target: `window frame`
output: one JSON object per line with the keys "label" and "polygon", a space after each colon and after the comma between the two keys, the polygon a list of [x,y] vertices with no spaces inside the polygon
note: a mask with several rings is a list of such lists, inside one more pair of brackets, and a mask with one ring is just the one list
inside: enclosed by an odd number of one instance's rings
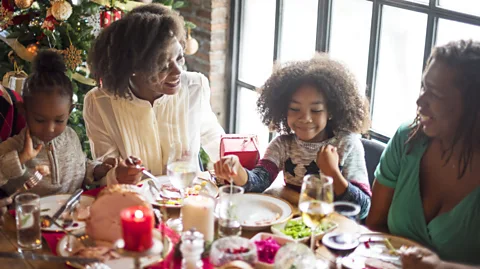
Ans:
{"label": "window frame", "polygon": [[[427,22],[425,38],[423,68],[435,44],[439,19],[445,19],[457,22],[480,26],[480,16],[447,9],[437,5],[440,0],[429,0],[429,4],[403,0],[362,0],[372,2],[372,11],[366,82],[367,86],[365,96],[370,100],[370,115],[373,116],[375,98],[372,98],[375,92],[377,69],[379,61],[380,35],[383,7],[388,6],[416,12],[427,14]],[[238,78],[240,36],[243,16],[244,0],[238,0],[236,1],[231,1],[230,18],[230,41],[227,67],[229,70],[227,79],[230,89],[228,96],[229,104],[227,111],[227,116],[228,122],[227,131],[234,134],[238,129],[237,123],[238,89],[242,87],[255,91],[256,87]],[[328,52],[329,48],[332,8],[333,1],[342,1],[340,0],[318,0],[316,41],[315,50],[321,52]],[[275,21],[274,50],[272,57],[273,62],[279,59],[281,47],[282,20],[283,0],[276,0]],[[391,138],[370,128],[369,133],[371,138],[386,143]],[[275,135],[270,132],[270,139]]]}

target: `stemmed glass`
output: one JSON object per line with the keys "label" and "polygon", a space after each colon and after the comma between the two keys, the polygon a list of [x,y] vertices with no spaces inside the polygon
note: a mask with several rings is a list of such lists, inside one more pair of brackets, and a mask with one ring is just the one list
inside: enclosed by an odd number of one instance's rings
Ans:
{"label": "stemmed glass", "polygon": [[333,212],[333,178],[322,175],[308,175],[304,177],[299,200],[299,208],[302,213],[303,222],[311,229],[311,240],[310,247],[314,252],[315,240],[315,232],[317,227],[319,226],[323,219]]}
{"label": "stemmed glass", "polygon": [[[174,143],[171,149],[168,160],[167,169],[167,174],[170,182],[175,188],[179,190],[181,202],[182,206],[185,198],[185,192],[186,188],[190,187],[197,175],[198,165],[198,161],[197,156],[192,156],[192,151],[188,148],[183,147],[178,143]],[[182,217],[180,213],[180,217],[176,219],[169,219],[166,224],[172,227],[176,227],[179,231],[181,226],[183,230]]]}

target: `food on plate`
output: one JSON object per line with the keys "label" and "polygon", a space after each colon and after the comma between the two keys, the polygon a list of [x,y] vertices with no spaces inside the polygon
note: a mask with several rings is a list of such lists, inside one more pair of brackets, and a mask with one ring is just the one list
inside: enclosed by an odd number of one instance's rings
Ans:
{"label": "food on plate", "polygon": [[[172,185],[168,184],[166,184],[161,187],[160,199],[157,200],[157,203],[161,204],[170,205],[181,205],[182,202],[181,198],[180,191]],[[200,194],[200,193],[208,183],[205,181],[203,181],[199,184],[195,184],[195,185],[191,187],[187,187],[185,190],[185,194],[187,197],[190,196],[195,196]]]}
{"label": "food on plate", "polygon": [[254,242],[256,246],[257,250],[257,255],[260,262],[264,262],[269,264],[273,264],[275,256],[280,247],[279,243],[274,239],[271,237],[268,238],[263,240],[259,240]]}
{"label": "food on plate", "polygon": [[89,247],[87,248],[83,247],[75,251],[73,254],[75,256],[87,258],[96,258],[103,262],[104,262],[108,260],[120,258],[121,256],[111,248],[104,246],[98,246],[94,247]]}
{"label": "food on plate", "polygon": [[151,209],[151,205],[146,201],[140,193],[138,193],[138,188],[131,185],[118,184],[116,185],[109,186],[102,190],[90,207],[90,213],[86,221],[86,234],[93,239],[113,243],[117,240],[122,238],[122,233],[120,217],[120,213],[123,209],[134,206],[144,206]]}
{"label": "food on plate", "polygon": [[[293,238],[294,239],[298,239],[308,237],[311,235],[311,229],[304,223],[302,219],[292,219],[287,222],[283,230],[281,230],[282,233]],[[333,222],[323,222],[315,229],[316,233],[320,233],[328,230],[334,226],[335,224],[331,223]]]}
{"label": "food on plate", "polygon": [[244,225],[253,226],[264,226],[269,225],[277,221],[282,216],[278,213],[272,218],[267,218],[259,220],[254,220],[256,221],[250,220],[244,220],[242,224]]}
{"label": "food on plate", "polygon": [[89,217],[90,213],[90,206],[81,205],[76,208],[76,219],[79,220],[83,221],[87,219]]}
{"label": "food on plate", "polygon": [[385,237],[384,242],[386,246],[389,251],[390,254],[394,255],[398,255],[398,253],[397,249],[395,249],[388,238],[386,238]]}
{"label": "food on plate", "polygon": [[365,268],[370,269],[398,269],[401,268],[391,263],[386,262],[378,259],[372,258],[367,258],[365,261]]}

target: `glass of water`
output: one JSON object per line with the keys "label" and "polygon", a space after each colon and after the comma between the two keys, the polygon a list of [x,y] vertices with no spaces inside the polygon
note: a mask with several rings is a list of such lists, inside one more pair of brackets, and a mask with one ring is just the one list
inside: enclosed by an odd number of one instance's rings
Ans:
{"label": "glass of water", "polygon": [[37,194],[29,193],[22,193],[15,197],[16,222],[17,236],[17,242],[20,250],[27,250],[40,249],[42,246],[40,226],[40,198]]}
{"label": "glass of water", "polygon": [[217,206],[218,220],[218,227],[219,237],[236,236],[241,236],[241,225],[239,217],[238,206],[241,201],[242,195],[244,192],[244,188],[230,184],[219,188],[219,198]]}

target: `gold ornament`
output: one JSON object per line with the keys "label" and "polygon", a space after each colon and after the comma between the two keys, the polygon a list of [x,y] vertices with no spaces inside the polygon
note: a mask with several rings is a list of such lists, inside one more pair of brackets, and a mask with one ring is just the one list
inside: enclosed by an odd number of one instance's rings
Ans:
{"label": "gold ornament", "polygon": [[21,9],[26,9],[31,7],[34,1],[35,0],[16,0],[14,1],[16,6]]}
{"label": "gold ornament", "polygon": [[13,20],[12,22],[13,17],[13,13],[14,12],[10,11],[2,6],[0,6],[0,31],[4,30],[8,28],[8,26],[13,25]]}
{"label": "gold ornament", "polygon": [[76,67],[82,63],[82,59],[81,55],[82,51],[73,46],[73,44],[70,44],[70,45],[66,50],[62,51],[63,56],[64,54],[64,59],[67,66],[68,67],[73,70],[75,70]]}
{"label": "gold ornament", "polygon": [[37,44],[31,43],[33,44],[29,44],[26,49],[29,53],[36,55],[38,50],[38,48]]}
{"label": "gold ornament", "polygon": [[188,32],[185,47],[185,54],[188,55],[192,55],[196,53],[198,51],[199,45],[198,41],[194,38],[192,38],[190,28],[188,28]]}
{"label": "gold ornament", "polygon": [[54,17],[56,19],[60,21],[64,21],[68,19],[71,16],[72,12],[72,6],[66,1],[61,0],[53,3],[51,9],[51,13]]}

